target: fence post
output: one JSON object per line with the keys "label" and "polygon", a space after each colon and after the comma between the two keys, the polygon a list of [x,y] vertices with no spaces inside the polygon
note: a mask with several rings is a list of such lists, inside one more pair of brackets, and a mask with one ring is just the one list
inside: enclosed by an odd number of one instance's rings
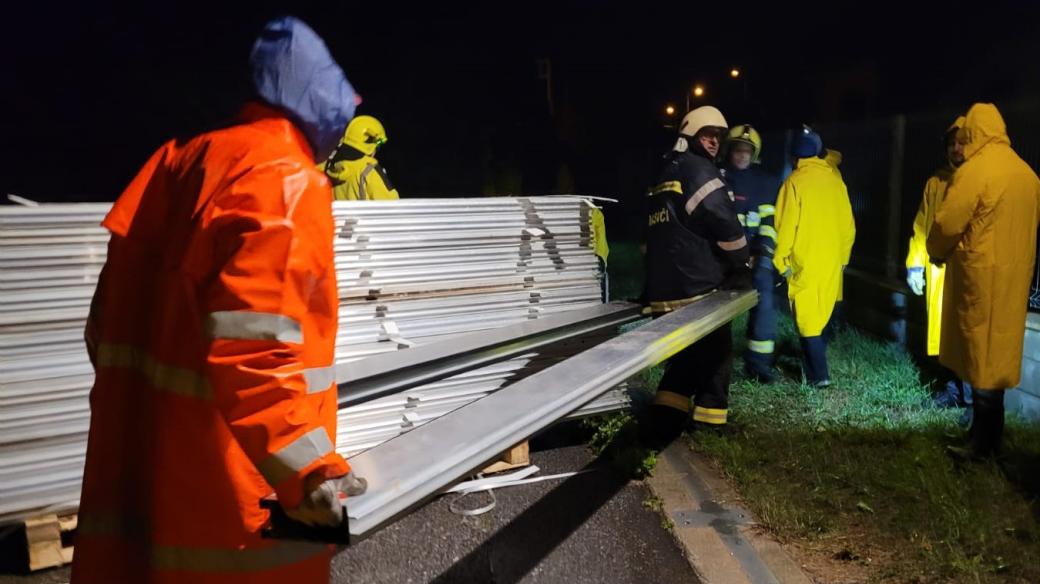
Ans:
{"label": "fence post", "polygon": [[888,192],[888,211],[886,241],[886,275],[891,278],[898,278],[899,259],[902,255],[902,247],[899,238],[900,231],[902,190],[903,165],[905,149],[905,139],[906,119],[905,115],[898,115],[893,118],[892,129],[892,138]]}

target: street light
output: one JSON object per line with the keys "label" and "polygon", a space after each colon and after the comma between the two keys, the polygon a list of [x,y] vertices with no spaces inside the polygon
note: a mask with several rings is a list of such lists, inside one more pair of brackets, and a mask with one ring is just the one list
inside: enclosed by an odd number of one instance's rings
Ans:
{"label": "street light", "polygon": [[674,106],[669,104],[665,109],[666,115],[670,116],[674,115],[676,111]]}
{"label": "street light", "polygon": [[735,79],[741,76],[741,71],[735,67],[730,70],[730,76]]}
{"label": "street light", "polygon": [[687,112],[691,111],[690,94],[698,98],[704,97],[705,91],[704,86],[700,84],[696,84],[691,91],[686,94],[686,110]]}

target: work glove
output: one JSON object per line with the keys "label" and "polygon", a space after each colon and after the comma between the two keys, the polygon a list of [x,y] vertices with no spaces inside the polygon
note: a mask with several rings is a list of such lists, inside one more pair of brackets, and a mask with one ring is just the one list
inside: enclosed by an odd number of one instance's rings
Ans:
{"label": "work glove", "polygon": [[921,296],[923,293],[925,285],[924,268],[922,267],[912,267],[907,269],[907,283],[912,292],[916,295]]}
{"label": "work glove", "polygon": [[364,493],[367,489],[367,481],[354,475],[352,471],[345,476],[322,481],[320,475],[312,475],[305,480],[305,487],[307,493],[300,505],[294,509],[285,509],[286,514],[293,520],[312,526],[336,526],[341,524],[343,519],[343,507],[342,498],[346,496],[356,496]]}

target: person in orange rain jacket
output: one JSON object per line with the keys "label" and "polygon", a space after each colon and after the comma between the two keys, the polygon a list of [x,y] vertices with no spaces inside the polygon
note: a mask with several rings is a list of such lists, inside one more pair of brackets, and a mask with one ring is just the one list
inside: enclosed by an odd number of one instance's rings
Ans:
{"label": "person in orange rain jacket", "polygon": [[333,256],[332,192],[327,179],[314,165],[334,148],[359,100],[318,34],[300,21],[287,16],[267,23],[253,47],[250,63],[257,100],[244,106],[235,125],[186,140],[170,140],[155,153],[122,194],[102,224],[111,232],[107,261],[92,303],[85,339],[97,374],[90,398],[92,410],[72,579],[73,583],[312,583],[329,581],[330,545],[262,539],[260,532],[268,517],[259,500],[275,493],[290,517],[312,525],[339,525],[342,518],[341,493],[358,494],[367,486],[335,451],[337,396],[333,365],[338,302]]}

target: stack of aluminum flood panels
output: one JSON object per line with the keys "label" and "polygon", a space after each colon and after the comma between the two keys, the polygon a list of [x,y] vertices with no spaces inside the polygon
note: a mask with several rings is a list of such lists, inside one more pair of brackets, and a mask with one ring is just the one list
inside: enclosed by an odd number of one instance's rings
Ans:
{"label": "stack of aluminum flood panels", "polygon": [[[337,363],[447,339],[456,334],[499,327],[550,314],[591,306],[600,303],[598,263],[590,247],[588,201],[574,197],[419,199],[384,202],[335,202],[334,211],[339,234],[334,247],[341,302],[336,354]],[[82,341],[82,331],[97,278],[105,259],[108,233],[99,226],[110,204],[48,204],[35,207],[0,206],[0,521],[58,508],[65,509],[76,506],[89,419],[87,396],[94,377]],[[337,449],[347,456],[359,452],[479,398],[524,375],[539,356],[532,353],[341,411]],[[585,408],[589,413],[624,407],[628,398],[617,390]]]}

